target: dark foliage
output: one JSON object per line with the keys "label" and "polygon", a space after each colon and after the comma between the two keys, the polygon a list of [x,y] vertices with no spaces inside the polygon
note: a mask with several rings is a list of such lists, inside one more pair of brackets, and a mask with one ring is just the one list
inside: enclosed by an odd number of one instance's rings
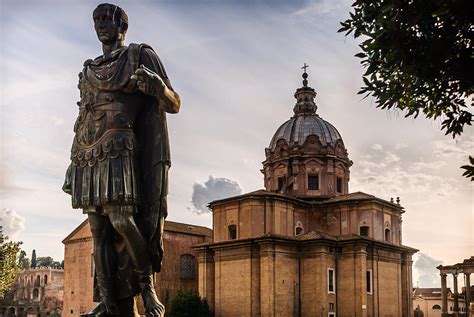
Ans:
{"label": "dark foliage", "polygon": [[207,300],[199,298],[199,295],[193,292],[178,292],[177,296],[172,299],[169,312],[167,315],[169,317],[211,317],[212,315],[208,305]]}
{"label": "dark foliage", "polygon": [[0,225],[0,300],[7,293],[14,281],[15,277],[20,267],[17,258],[20,252],[20,246],[23,242],[17,242],[9,241],[9,238],[3,234],[3,229]]}
{"label": "dark foliage", "polygon": [[465,170],[463,174],[463,176],[468,177],[466,178],[471,178],[471,181],[474,181],[474,157],[471,156],[469,157],[470,165],[468,165],[460,166],[462,167],[460,168]]}
{"label": "dark foliage", "polygon": [[472,113],[474,86],[473,38],[474,30],[473,22],[474,2],[470,0],[408,0],[355,0],[350,18],[341,23],[340,32],[352,33],[356,39],[362,36],[361,52],[355,55],[362,59],[361,63],[366,69],[363,79],[364,85],[358,94],[375,97],[376,106],[382,109],[399,109],[404,111],[406,117],[412,116],[417,117],[421,112],[429,119],[443,119],[441,129],[454,138],[462,134],[465,126],[473,123]]}

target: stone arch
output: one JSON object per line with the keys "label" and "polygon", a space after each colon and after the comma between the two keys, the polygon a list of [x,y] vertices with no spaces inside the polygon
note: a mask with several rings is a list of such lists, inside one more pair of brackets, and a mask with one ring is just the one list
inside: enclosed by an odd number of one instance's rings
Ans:
{"label": "stone arch", "polygon": [[33,301],[34,300],[39,300],[39,290],[38,288],[34,288],[32,294]]}
{"label": "stone arch", "polygon": [[48,281],[48,276],[46,273],[44,276],[44,285],[47,285]]}
{"label": "stone arch", "polygon": [[279,139],[276,144],[274,151],[274,153],[278,156],[283,157],[287,156],[288,152],[288,144],[285,139]]}
{"label": "stone arch", "polygon": [[35,281],[34,286],[37,287],[41,286],[41,276],[38,274],[36,277]]}
{"label": "stone arch", "polygon": [[307,137],[303,144],[303,151],[305,152],[312,153],[317,152],[321,150],[323,146],[318,135],[314,134],[312,134],[308,136]]}
{"label": "stone arch", "polygon": [[14,317],[16,316],[16,312],[15,307],[11,307],[7,309],[6,316],[9,317]]}

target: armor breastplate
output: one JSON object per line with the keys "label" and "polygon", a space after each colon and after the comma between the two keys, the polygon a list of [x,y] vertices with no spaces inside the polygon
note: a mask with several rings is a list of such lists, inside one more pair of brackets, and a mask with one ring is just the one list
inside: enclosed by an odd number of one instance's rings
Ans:
{"label": "armor breastplate", "polygon": [[115,158],[120,154],[127,155],[136,148],[136,140],[133,129],[137,115],[142,105],[140,93],[127,93],[119,90],[111,91],[101,90],[91,85],[86,78],[80,78],[79,84],[81,95],[81,101],[78,103],[79,107],[79,114],[74,127],[75,134],[76,134],[71,154],[71,159],[81,166],[85,166],[87,163],[91,166],[95,165],[96,160],[103,160],[108,156]]}

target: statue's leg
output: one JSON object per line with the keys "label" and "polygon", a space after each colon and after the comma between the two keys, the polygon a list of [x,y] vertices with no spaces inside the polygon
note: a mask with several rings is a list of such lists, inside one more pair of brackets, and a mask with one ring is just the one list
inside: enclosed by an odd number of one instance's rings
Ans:
{"label": "statue's leg", "polygon": [[112,227],[108,217],[100,215],[94,212],[90,212],[88,215],[90,227],[93,239],[95,269],[97,278],[97,285],[100,293],[101,301],[95,309],[89,313],[89,316],[104,316],[107,314],[114,315],[118,315],[119,311],[113,294],[113,287],[111,276],[114,270],[110,266],[111,259],[106,258],[110,256],[110,252],[106,249],[111,248],[111,241]]}
{"label": "statue's leg", "polygon": [[147,316],[164,316],[164,305],[160,303],[156,295],[153,283],[153,272],[149,253],[148,252],[147,244],[136,224],[133,217],[133,207],[127,208],[127,206],[121,206],[109,212],[109,218],[114,228],[122,237],[129,255],[134,266],[134,270],[139,284],[146,311]]}

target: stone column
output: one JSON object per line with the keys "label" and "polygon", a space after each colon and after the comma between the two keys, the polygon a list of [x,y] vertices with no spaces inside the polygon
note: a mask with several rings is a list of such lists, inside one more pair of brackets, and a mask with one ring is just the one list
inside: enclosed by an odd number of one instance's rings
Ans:
{"label": "stone column", "polygon": [[471,300],[470,283],[470,273],[465,273],[465,278],[466,284],[465,282],[466,290],[466,294],[465,303],[467,314],[467,316],[470,316],[470,304]]}
{"label": "stone column", "polygon": [[447,276],[445,273],[441,273],[441,289],[442,307],[442,312],[443,314],[447,314],[448,310],[447,303]]}
{"label": "stone column", "polygon": [[454,301],[454,305],[453,309],[456,314],[459,310],[459,302],[458,285],[458,281],[457,279],[458,275],[457,273],[453,273],[453,285]]}

